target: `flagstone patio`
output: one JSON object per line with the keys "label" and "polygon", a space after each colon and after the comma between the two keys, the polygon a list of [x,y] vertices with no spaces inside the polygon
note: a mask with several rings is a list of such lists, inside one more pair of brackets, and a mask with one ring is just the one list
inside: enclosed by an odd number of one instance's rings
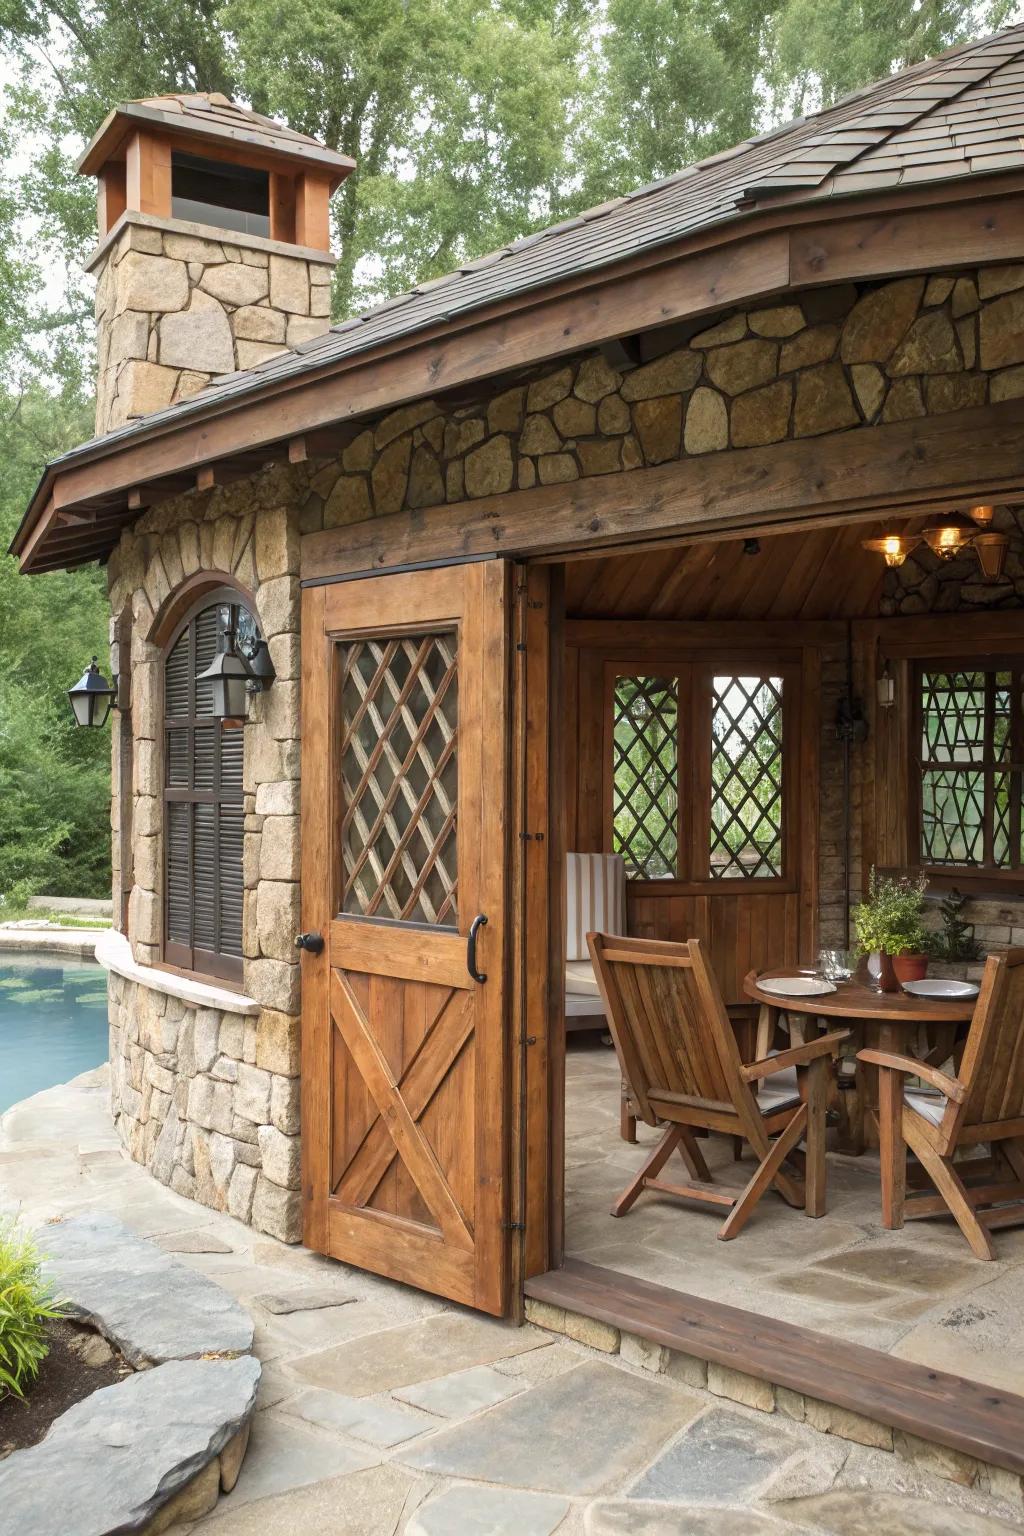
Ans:
{"label": "flagstone patio", "polygon": [[[828,1211],[814,1220],[767,1196],[739,1238],[726,1244],[716,1239],[723,1215],[647,1191],[624,1218],[612,1218],[608,1211],[656,1140],[656,1133],[640,1123],[635,1146],[619,1138],[619,1072],[614,1053],[593,1034],[573,1039],[566,1063],[566,1252],[570,1256],[696,1295],[807,1327],[1024,1395],[1024,1226],[996,1234],[997,1260],[988,1264],[975,1260],[952,1220],[917,1221],[894,1233],[881,1227],[878,1154],[844,1157],[830,1150],[828,1161]],[[717,1135],[702,1145],[716,1180],[742,1186],[753,1171],[753,1162],[734,1163],[729,1139]]]}
{"label": "flagstone patio", "polygon": [[[1024,1527],[1018,1487],[1008,1477],[996,1493],[935,1478],[906,1460],[816,1432],[777,1413],[762,1414],[532,1327],[516,1329],[258,1235],[231,1218],[182,1200],[122,1156],[108,1119],[104,1068],[17,1105],[0,1121],[0,1209],[17,1209],[33,1224],[67,1213],[103,1209],[239,1298],[256,1321],[255,1351],[265,1365],[251,1442],[238,1484],[204,1520],[174,1528],[176,1536],[291,1536],[300,1529],[327,1536],[660,1536],[687,1531],[718,1536],[782,1536],[813,1532],[850,1536],[868,1530],[936,1536],[993,1536]],[[856,1282],[880,1290],[906,1300],[915,1294],[898,1270]],[[595,1115],[604,1063],[591,1073]],[[794,1274],[804,1248],[786,1253]],[[957,1278],[947,1294],[963,1297],[966,1288]],[[800,1293],[780,1291],[793,1306]]]}

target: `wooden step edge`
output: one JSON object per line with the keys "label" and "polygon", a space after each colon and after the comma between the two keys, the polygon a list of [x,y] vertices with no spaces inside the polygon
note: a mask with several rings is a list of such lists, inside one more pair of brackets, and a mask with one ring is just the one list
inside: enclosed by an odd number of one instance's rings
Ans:
{"label": "wooden step edge", "polygon": [[526,1280],[526,1297],[606,1324],[650,1342],[834,1406],[876,1423],[1024,1477],[1024,1397],[807,1328],[693,1296],[578,1260],[568,1260],[564,1267]]}

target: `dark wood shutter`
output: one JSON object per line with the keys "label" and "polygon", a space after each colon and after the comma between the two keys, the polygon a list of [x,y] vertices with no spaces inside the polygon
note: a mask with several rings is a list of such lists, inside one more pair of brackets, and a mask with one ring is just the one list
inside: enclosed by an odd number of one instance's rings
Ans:
{"label": "dark wood shutter", "polygon": [[214,657],[222,630],[229,621],[227,600],[212,602],[189,617],[166,654],[164,670],[165,814],[165,961],[185,968],[227,980],[242,980],[242,860],[244,817],[242,781],[244,729],[213,717],[211,686],[196,679]]}

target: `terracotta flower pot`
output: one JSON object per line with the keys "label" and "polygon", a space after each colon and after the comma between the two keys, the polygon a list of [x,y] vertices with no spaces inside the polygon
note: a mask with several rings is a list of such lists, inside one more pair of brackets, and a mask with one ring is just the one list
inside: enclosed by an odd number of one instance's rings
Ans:
{"label": "terracotta flower pot", "polygon": [[900,984],[910,981],[919,981],[925,979],[928,969],[929,957],[922,953],[909,953],[891,957],[891,963],[896,979]]}

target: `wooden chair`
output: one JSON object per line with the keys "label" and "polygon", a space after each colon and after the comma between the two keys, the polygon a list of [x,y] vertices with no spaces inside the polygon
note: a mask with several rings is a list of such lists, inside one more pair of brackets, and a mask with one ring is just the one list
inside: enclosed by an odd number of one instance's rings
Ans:
{"label": "wooden chair", "polygon": [[[929,1063],[871,1048],[858,1052],[859,1059],[879,1068],[879,1125],[883,1226],[899,1229],[907,1218],[952,1214],[977,1258],[989,1261],[995,1257],[990,1230],[1024,1221],[1024,947],[988,959],[957,1075],[952,1077]],[[934,1185],[938,1194],[907,1192],[907,1152],[909,1147]],[[989,1146],[991,1159],[954,1166],[957,1154],[980,1144]],[[905,1083],[912,1077],[938,1091],[932,1095]]]}
{"label": "wooden chair", "polygon": [[565,971],[564,1009],[567,1031],[608,1027],[587,945],[587,934],[593,930],[614,934],[624,934],[626,922],[625,860],[621,855],[569,852],[566,857],[565,913],[566,964]]}
{"label": "wooden chair", "polygon": [[[645,1163],[612,1207],[612,1216],[625,1215],[645,1188],[731,1210],[718,1236],[725,1241],[740,1233],[766,1189],[773,1185],[788,1203],[818,1217],[825,1212],[825,1117],[830,1061],[848,1032],[835,1032],[753,1063],[744,1064],[717,984],[698,940],[681,943],[590,934],[588,940],[614,1043],[632,1104],[647,1125],[667,1128]],[[715,1184],[694,1135],[694,1129],[717,1131],[748,1141],[760,1160],[756,1171],[740,1194]],[[690,1173],[690,1182],[673,1185],[657,1176],[677,1148]],[[806,1135],[805,1176],[784,1170],[783,1162]],[[797,1080],[796,1067],[807,1067],[805,1097]]]}

